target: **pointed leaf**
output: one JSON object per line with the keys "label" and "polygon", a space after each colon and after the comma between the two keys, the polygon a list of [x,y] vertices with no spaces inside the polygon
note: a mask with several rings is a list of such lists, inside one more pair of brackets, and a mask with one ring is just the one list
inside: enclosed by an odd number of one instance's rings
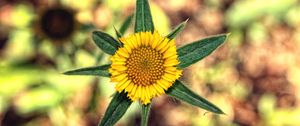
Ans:
{"label": "pointed leaf", "polygon": [[187,18],[187,20],[181,23],[177,26],[176,25],[175,29],[170,32],[166,37],[170,39],[174,39],[184,28],[188,20]]}
{"label": "pointed leaf", "polygon": [[148,0],[137,0],[136,5],[136,12],[135,29],[135,33],[139,32],[152,31],[153,33],[154,29],[154,26],[151,13],[149,5]]}
{"label": "pointed leaf", "polygon": [[179,58],[180,63],[177,67],[182,69],[191,65],[197,62],[210,54],[218,47],[223,43],[224,43],[226,39],[228,36],[228,34],[223,34],[219,35],[207,38],[197,41],[194,42],[190,44],[188,44],[178,49],[177,51]]}
{"label": "pointed leaf", "polygon": [[104,52],[108,54],[113,55],[117,50],[120,45],[120,43],[111,36],[108,34],[101,31],[94,31],[92,37],[97,46]]}
{"label": "pointed leaf", "polygon": [[90,67],[77,69],[75,70],[68,71],[62,74],[69,75],[87,75],[100,76],[109,77],[110,75],[109,71],[107,70],[110,68],[110,64],[106,64],[108,65],[96,66]]}
{"label": "pointed leaf", "polygon": [[133,15],[129,15],[131,16],[128,16],[121,26],[119,30],[122,36],[123,34],[124,36],[125,31],[126,32],[130,25],[132,21],[133,17]]}
{"label": "pointed leaf", "polygon": [[196,94],[179,81],[177,80],[173,85],[173,86],[166,91],[167,94],[172,97],[176,98],[176,99],[184,101],[192,105],[197,106],[206,110],[210,111],[214,113],[220,114],[224,114],[224,112],[216,106],[202,97]]}
{"label": "pointed leaf", "polygon": [[116,34],[117,36],[117,38],[121,38],[123,35],[113,26]]}
{"label": "pointed leaf", "polygon": [[142,105],[141,118],[141,126],[147,126],[150,112],[151,107],[151,103],[147,105]]}
{"label": "pointed leaf", "polygon": [[131,104],[132,103],[130,99],[127,98],[127,93],[126,95],[123,91],[122,93],[115,93],[115,94],[106,111],[103,118],[102,119],[99,125],[100,126],[113,126],[125,113]]}

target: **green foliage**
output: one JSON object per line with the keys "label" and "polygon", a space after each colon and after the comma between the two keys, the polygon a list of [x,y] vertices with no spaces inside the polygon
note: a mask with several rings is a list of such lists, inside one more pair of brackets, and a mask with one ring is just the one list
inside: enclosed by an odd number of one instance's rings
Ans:
{"label": "green foliage", "polygon": [[169,33],[166,37],[170,39],[174,39],[184,28],[188,20],[187,18],[187,20],[181,23],[177,26],[176,27],[176,28]]}
{"label": "green foliage", "polygon": [[78,69],[74,70],[71,70],[63,73],[66,75],[87,75],[100,76],[109,77],[110,75],[108,69],[110,68],[110,64],[105,65],[99,66],[98,66],[83,68]]}
{"label": "green foliage", "polygon": [[119,30],[122,36],[123,34],[124,36],[125,31],[126,32],[130,25],[132,21],[133,17],[133,15],[129,15],[131,16],[128,16],[121,26]]}
{"label": "green foliage", "polygon": [[210,54],[218,47],[223,43],[224,43],[229,34],[220,34],[222,35],[218,35],[200,40],[194,42],[186,45],[178,49],[177,52],[179,57],[180,63],[178,66],[178,68],[182,69],[187,67],[197,62]]}
{"label": "green foliage", "polygon": [[216,106],[210,102],[200,96],[196,94],[179,81],[177,80],[173,85],[173,86],[166,91],[167,94],[172,97],[176,98],[176,99],[184,101],[192,105],[197,106],[204,109],[209,111],[212,112],[219,114],[224,114],[224,112]]}
{"label": "green foliage", "polygon": [[121,38],[123,36],[114,26],[115,33],[117,37],[117,38]]}
{"label": "green foliage", "polygon": [[151,13],[149,5],[148,0],[137,0],[136,5],[136,12],[135,29],[135,33],[145,31],[143,32],[148,31],[152,31],[153,33],[154,29],[154,26]]}
{"label": "green foliage", "polygon": [[132,103],[130,99],[127,98],[127,94],[123,93],[115,93],[115,94],[106,111],[103,118],[100,123],[99,126],[113,126],[125,113],[131,104]]}
{"label": "green foliage", "polygon": [[141,126],[147,126],[148,122],[148,120],[150,112],[151,107],[151,103],[147,105],[142,105],[141,118]]}
{"label": "green foliage", "polygon": [[115,32],[118,38],[121,38],[127,30],[129,27],[132,21],[133,15],[129,15],[131,16],[128,16],[121,26],[119,30],[118,30],[114,27]]}
{"label": "green foliage", "polygon": [[101,31],[94,31],[92,36],[94,41],[99,48],[106,53],[112,55],[115,53],[120,45],[120,43],[111,36],[108,34]]}

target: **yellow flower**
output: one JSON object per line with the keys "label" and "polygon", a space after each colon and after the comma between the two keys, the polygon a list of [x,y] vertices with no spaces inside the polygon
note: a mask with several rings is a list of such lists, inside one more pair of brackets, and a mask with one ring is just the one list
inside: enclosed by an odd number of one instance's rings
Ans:
{"label": "yellow flower", "polygon": [[127,92],[128,96],[132,101],[139,100],[145,105],[149,103],[153,97],[162,95],[181,75],[182,71],[176,67],[179,63],[175,44],[174,40],[169,39],[161,36],[156,30],[154,33],[148,32],[141,32],[132,34],[127,37],[120,38],[121,43],[122,41],[123,46],[119,48],[116,52],[111,58],[112,63],[111,67],[109,71],[111,75],[111,81],[117,83],[115,89],[119,92]]}

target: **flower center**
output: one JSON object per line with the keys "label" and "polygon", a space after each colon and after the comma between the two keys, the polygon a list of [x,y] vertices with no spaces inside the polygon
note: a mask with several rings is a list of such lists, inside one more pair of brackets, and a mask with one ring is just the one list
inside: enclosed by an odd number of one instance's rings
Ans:
{"label": "flower center", "polygon": [[129,79],[133,81],[134,84],[141,85],[150,85],[154,83],[161,78],[164,73],[164,69],[165,69],[163,65],[164,62],[163,55],[150,47],[146,47],[144,46],[133,50],[126,62],[127,69],[127,73],[129,77]]}

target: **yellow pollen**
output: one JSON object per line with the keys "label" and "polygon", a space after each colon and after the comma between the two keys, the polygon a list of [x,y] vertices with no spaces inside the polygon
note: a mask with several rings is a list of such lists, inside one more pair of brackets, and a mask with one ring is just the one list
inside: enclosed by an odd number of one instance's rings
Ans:
{"label": "yellow pollen", "polygon": [[161,79],[165,69],[163,65],[164,62],[163,55],[154,49],[148,46],[142,46],[138,48],[133,50],[126,62],[126,67],[128,67],[127,71],[126,71],[130,80],[132,80],[134,84],[146,86],[146,85],[150,85],[155,84],[157,80]]}

